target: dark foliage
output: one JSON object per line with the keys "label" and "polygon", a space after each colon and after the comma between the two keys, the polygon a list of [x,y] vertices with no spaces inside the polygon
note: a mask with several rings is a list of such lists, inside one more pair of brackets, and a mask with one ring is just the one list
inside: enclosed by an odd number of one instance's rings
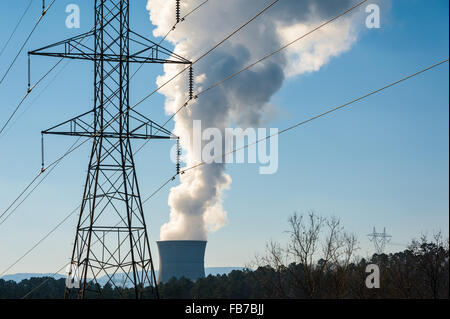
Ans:
{"label": "dark foliage", "polygon": [[[233,271],[228,275],[210,276],[193,282],[185,278],[173,279],[159,287],[161,297],[167,299],[207,299],[211,298],[226,299],[283,298],[355,298],[359,299],[384,298],[449,298],[449,253],[448,249],[430,242],[414,242],[407,250],[393,254],[374,255],[370,260],[361,259],[356,263],[352,263],[343,271],[338,267],[327,265],[317,282],[319,287],[313,297],[302,289],[301,280],[304,275],[302,265],[292,264],[276,271],[270,267],[260,267],[256,270]],[[58,280],[46,278],[33,278],[17,282],[0,280],[0,298],[21,298],[34,288],[42,284],[40,288],[34,291],[28,298],[45,299],[51,298],[55,299],[64,297],[65,279]],[[381,287],[377,289],[368,289],[365,285],[365,280],[367,275],[365,271],[368,264],[376,264],[380,267],[381,277]],[[119,298],[113,287],[108,286],[103,290],[105,298]],[[134,295],[131,289],[130,294],[126,296],[130,298]],[[318,270],[321,266],[319,260],[316,266]]]}

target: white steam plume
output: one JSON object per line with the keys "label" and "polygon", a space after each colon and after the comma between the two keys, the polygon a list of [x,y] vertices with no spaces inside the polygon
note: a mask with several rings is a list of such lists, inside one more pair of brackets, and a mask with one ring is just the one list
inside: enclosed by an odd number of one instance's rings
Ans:
{"label": "white steam plume", "polygon": [[[317,71],[332,58],[348,50],[357,38],[357,28],[355,14],[350,14],[321,29],[280,54],[274,56],[221,86],[205,94],[187,109],[175,116],[175,134],[180,136],[185,155],[184,159],[188,167],[200,162],[200,156],[191,143],[194,120],[201,120],[202,128],[219,128],[222,132],[233,123],[243,128],[260,126],[272,96],[279,90],[286,77],[297,76],[304,73]],[[207,87],[239,70],[354,5],[356,0],[282,0],[238,34],[195,65],[197,90]],[[223,192],[230,187],[231,179],[225,172],[225,164],[209,164],[181,176],[181,185],[172,188],[169,197],[170,221],[161,227],[161,240],[206,240],[208,231],[215,231],[227,224],[227,215],[222,206]],[[272,1],[266,0],[211,0],[177,27],[166,39],[174,45],[176,53],[188,59],[195,59],[253,16]],[[164,36],[174,23],[175,13],[172,1],[162,0],[149,0],[147,6],[151,21],[156,26],[154,36]],[[166,98],[165,110],[171,115],[187,100],[187,75],[178,78],[160,91]],[[158,85],[162,84],[186,66],[164,65],[165,74],[157,79]],[[199,0],[182,0],[182,10],[186,13],[199,4]],[[357,19],[360,24],[365,20]]]}

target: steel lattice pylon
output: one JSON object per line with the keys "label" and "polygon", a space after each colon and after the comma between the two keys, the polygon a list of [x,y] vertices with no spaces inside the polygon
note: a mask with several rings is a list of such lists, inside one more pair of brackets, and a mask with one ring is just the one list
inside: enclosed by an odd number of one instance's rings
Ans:
{"label": "steel lattice pylon", "polygon": [[[134,287],[134,297],[139,298],[147,297],[146,292],[152,292],[153,297],[158,297],[155,277],[147,230],[137,178],[131,141],[133,139],[172,139],[177,137],[130,107],[130,63],[169,63],[190,64],[190,62],[129,29],[129,0],[95,0],[95,27],[89,32],[28,53],[32,55],[49,56],[94,61],[94,106],[90,111],[42,132],[48,134],[88,137],[93,139],[91,154],[71,260],[70,276],[79,277],[79,286],[66,289],[66,297],[88,298],[102,296],[105,292],[105,287],[112,287],[122,297],[130,297],[124,294]],[[107,278],[108,286],[99,281],[101,277]]]}
{"label": "steel lattice pylon", "polygon": [[376,232],[376,228],[374,227],[372,233],[367,235],[370,238],[368,239],[374,243],[374,245],[376,253],[380,255],[384,253],[384,251],[386,244],[390,242],[392,236],[386,233],[386,228],[384,228],[382,233],[378,233]]}

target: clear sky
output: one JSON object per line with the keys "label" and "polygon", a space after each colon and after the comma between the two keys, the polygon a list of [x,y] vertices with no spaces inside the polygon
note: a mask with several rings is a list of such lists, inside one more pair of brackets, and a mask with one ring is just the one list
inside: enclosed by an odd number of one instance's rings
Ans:
{"label": "clear sky", "polygon": [[[266,240],[286,241],[287,218],[294,212],[304,213],[313,210],[322,215],[340,217],[347,230],[358,235],[361,247],[360,255],[373,253],[373,248],[366,236],[374,226],[381,230],[385,226],[397,245],[388,246],[387,251],[401,250],[412,238],[440,230],[447,236],[449,231],[449,122],[448,63],[438,68],[352,106],[283,135],[279,143],[279,172],[273,175],[259,175],[257,164],[229,165],[228,172],[233,179],[231,189],[226,192],[224,206],[229,215],[229,225],[209,236],[206,266],[243,266],[251,262],[255,254],[263,252]],[[447,0],[393,0],[391,12],[382,15],[382,29],[365,30],[351,50],[334,59],[318,72],[288,80],[272,101],[280,110],[279,116],[268,125],[282,129],[368,92],[448,57],[449,4]],[[0,138],[0,215],[40,169],[40,131],[86,111],[91,107],[93,92],[91,63],[71,62],[60,66],[36,90],[24,104],[6,135]],[[27,250],[80,203],[90,147],[88,143],[68,157],[10,219],[0,227],[0,273]],[[35,49],[88,30],[92,25],[92,1],[74,1],[58,0],[33,35],[25,50]],[[75,214],[35,251],[9,272],[54,272],[67,262],[71,251],[76,223]],[[147,196],[175,171],[168,154],[171,143],[155,141],[136,157],[143,198]],[[27,80],[26,54],[22,54],[1,88],[0,126],[25,93]],[[157,261],[156,241],[162,224],[167,222],[169,209],[167,203],[168,187],[145,206],[153,253]],[[40,14],[40,0],[36,0],[0,61],[0,75],[4,72]],[[0,13],[0,45],[4,44],[29,0],[10,1]],[[155,77],[163,72],[161,66],[147,66],[132,82],[132,103],[156,88]],[[132,0],[132,25],[141,33],[151,37],[152,26],[145,8],[146,0]],[[51,137],[46,140],[46,155],[49,161],[57,158],[74,142],[71,138]],[[159,122],[164,122],[163,96],[158,95],[143,104],[139,110]],[[65,6],[70,3],[78,3],[81,8],[81,30],[70,30],[65,27]],[[33,58],[33,79],[37,79],[57,61],[50,58]]]}

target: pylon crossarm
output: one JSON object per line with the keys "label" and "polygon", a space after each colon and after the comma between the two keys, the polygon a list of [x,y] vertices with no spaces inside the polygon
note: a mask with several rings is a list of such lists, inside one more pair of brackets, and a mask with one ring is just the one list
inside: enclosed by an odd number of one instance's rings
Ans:
{"label": "pylon crossarm", "polygon": [[[126,62],[144,64],[150,63],[161,64],[191,64],[190,61],[137,33],[129,31],[137,37],[128,39],[137,47],[132,49],[136,52],[129,55],[124,55],[109,53],[102,53],[104,54],[95,53],[95,49],[91,48],[82,42],[86,39],[95,36],[95,29],[86,33],[57,42],[39,49],[28,52],[29,55],[73,59],[79,60],[96,61],[102,60],[108,62]],[[60,49],[58,50],[50,51],[50,49]]]}
{"label": "pylon crossarm", "polygon": [[136,50],[134,55],[139,55],[144,53],[151,52],[149,56],[157,58],[161,56],[166,58],[162,60],[169,61],[166,63],[192,64],[191,62],[183,57],[166,48],[139,34],[130,30],[130,34],[134,35],[136,37],[130,37],[130,42],[133,42],[137,46],[142,47],[138,50]]}
{"label": "pylon crossarm", "polygon": [[63,129],[68,131],[64,134],[59,135],[72,135],[66,133],[86,132],[94,130],[94,126],[92,123],[92,113],[95,111],[93,110],[87,112],[52,127],[46,130],[42,131],[42,134],[46,135],[47,134],[58,134],[57,131]]}
{"label": "pylon crossarm", "polygon": [[42,134],[51,135],[58,135],[65,136],[82,137],[91,138],[95,137],[110,138],[110,139],[115,138],[117,139],[122,138],[139,139],[143,140],[158,139],[177,139],[173,136],[155,135],[148,134],[144,134],[122,133],[123,134],[112,132],[105,132],[96,134],[95,132],[70,132],[56,131],[54,132],[47,132]]}
{"label": "pylon crossarm", "polygon": [[178,139],[178,137],[176,136],[170,131],[148,118],[144,115],[134,109],[130,108],[128,112],[129,112],[131,120],[132,119],[137,121],[141,123],[131,132],[135,132],[144,128],[148,131],[149,129],[149,132],[162,134],[169,137],[171,139]]}
{"label": "pylon crossarm", "polygon": [[[85,55],[88,56],[94,53],[94,50],[90,48],[82,43],[86,38],[94,36],[95,32],[93,30],[86,33],[73,37],[46,46],[39,49],[27,52],[30,55],[35,55],[57,57],[65,57],[69,58],[73,56],[72,58],[79,55],[81,56]],[[54,48],[63,48],[63,51],[59,52],[48,52],[48,50]]]}
{"label": "pylon crossarm", "polygon": [[[130,133],[120,133],[115,131],[111,132],[94,127],[92,123],[92,114],[95,110],[91,110],[46,130],[41,132],[44,135],[57,135],[83,137],[99,137],[97,136],[113,138],[149,139],[178,139],[178,137],[168,130],[136,111],[132,110],[130,113],[129,117],[133,122],[133,128],[130,128]],[[108,127],[110,130],[111,126]]]}
{"label": "pylon crossarm", "polygon": [[[165,59],[161,58],[159,53],[152,49],[152,52],[147,56],[133,55],[127,56],[123,56],[112,54],[105,54],[101,57],[93,53],[79,52],[80,53],[54,52],[29,52],[30,55],[62,58],[79,60],[94,61],[115,62],[126,62],[142,64],[190,64],[192,63],[180,60],[172,59]],[[142,51],[145,52],[151,50],[149,49]]]}

